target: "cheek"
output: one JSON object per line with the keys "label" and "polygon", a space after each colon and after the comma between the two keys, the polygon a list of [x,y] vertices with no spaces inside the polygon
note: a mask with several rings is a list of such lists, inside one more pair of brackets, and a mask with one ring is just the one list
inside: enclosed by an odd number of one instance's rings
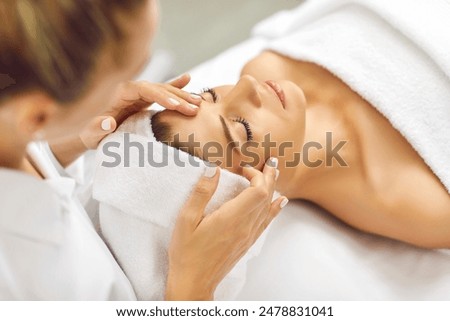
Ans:
{"label": "cheek", "polygon": [[142,34],[143,39],[143,43],[149,42],[153,39],[158,28],[159,22],[159,9],[156,0],[149,0],[149,4],[147,13],[148,13],[145,17],[144,21],[144,25],[140,28],[140,32],[138,33]]}
{"label": "cheek", "polygon": [[216,140],[210,140],[206,142],[203,140],[200,147],[202,156],[203,159],[216,164],[222,168],[222,169],[226,169],[234,173],[238,173],[243,159],[238,152],[237,152],[230,146],[225,145],[220,143]]}
{"label": "cheek", "polygon": [[286,160],[292,160],[296,153],[301,150],[304,134],[304,126],[303,122],[299,121],[286,120],[279,117],[275,117],[272,115],[273,119],[267,123],[265,127],[260,129],[258,135],[259,135],[257,152],[260,159],[258,163],[259,169],[263,168],[265,160],[271,157],[278,157],[281,163]]}
{"label": "cheek", "polygon": [[304,134],[304,125],[300,123],[291,124],[287,126],[280,132],[280,128],[275,139],[277,144],[276,155],[279,159],[280,163],[280,168],[284,167],[283,165],[297,160],[298,154],[302,149],[303,140]]}

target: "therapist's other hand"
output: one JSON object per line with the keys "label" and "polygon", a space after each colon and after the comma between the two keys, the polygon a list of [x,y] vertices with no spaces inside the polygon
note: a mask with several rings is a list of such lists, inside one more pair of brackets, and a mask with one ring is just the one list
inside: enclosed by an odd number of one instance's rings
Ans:
{"label": "therapist's other hand", "polygon": [[176,110],[186,115],[195,116],[202,100],[199,96],[191,94],[182,90],[190,81],[190,76],[185,74],[166,84],[151,83],[143,81],[131,81],[122,84],[116,94],[115,102],[104,114],[93,119],[77,134],[61,138],[56,141],[50,142],[51,148],[56,157],[63,166],[67,166],[87,150],[97,148],[102,139],[116,130],[119,125],[130,116],[146,108],[153,103],[157,103],[168,109]]}
{"label": "therapist's other hand", "polygon": [[196,115],[201,101],[200,96],[191,94],[182,90],[190,81],[190,76],[185,74],[166,84],[156,83],[151,83],[144,81],[130,81],[122,84],[118,92],[116,101],[112,107],[103,115],[92,120],[83,130],[80,134],[81,140],[87,149],[95,149],[103,138],[114,131],[125,120],[132,115],[146,108],[152,104],[156,103],[168,109],[178,111],[183,114],[190,116]]}
{"label": "therapist's other hand", "polygon": [[276,163],[265,165],[263,172],[248,167],[243,169],[243,174],[250,182],[250,186],[234,199],[226,203],[212,214],[204,216],[205,209],[217,187],[220,173],[218,169],[214,168],[213,177],[209,177],[212,170],[207,170],[197,185],[177,220],[169,251],[169,270],[167,282],[166,295],[166,300],[212,300],[217,286],[259,237],[273,219],[287,202],[287,198],[281,197],[272,202],[272,198],[277,174]]}

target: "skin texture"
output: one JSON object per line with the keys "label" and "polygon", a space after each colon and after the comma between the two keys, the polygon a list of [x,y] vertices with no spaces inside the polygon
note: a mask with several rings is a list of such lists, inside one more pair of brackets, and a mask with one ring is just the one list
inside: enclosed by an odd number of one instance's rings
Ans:
{"label": "skin texture", "polygon": [[[42,178],[26,157],[26,147],[37,135],[50,141],[56,156],[65,163],[69,163],[88,148],[95,148],[100,140],[130,115],[156,102],[169,109],[184,113],[188,117],[194,116],[198,109],[188,104],[200,104],[201,99],[179,90],[189,82],[189,76],[183,76],[170,84],[154,84],[130,81],[148,61],[150,41],[153,37],[157,20],[156,1],[149,0],[143,10],[137,10],[136,17],[121,16],[122,27],[128,32],[128,39],[122,44],[124,57],[128,59],[121,68],[115,67],[110,58],[111,44],[105,46],[98,56],[98,61],[92,73],[92,88],[76,101],[62,107],[46,93],[37,91],[24,92],[0,104],[0,166],[11,169],[20,170]],[[206,218],[203,217],[205,207],[217,186],[219,174],[211,178],[204,176],[195,187],[177,222],[169,251],[169,267],[166,300],[212,300],[215,288],[255,241],[280,210],[286,199],[282,196],[272,203],[272,197],[275,184],[276,169],[272,166],[264,166],[263,171],[247,168],[242,172],[249,180],[251,186]],[[101,122],[106,119],[110,120],[111,127],[106,131],[101,128]],[[176,98],[180,104],[171,104],[169,98]],[[235,229],[238,217],[240,228]]]}
{"label": "skin texture", "polygon": [[[281,155],[280,150],[274,149],[270,154],[280,159],[280,174],[276,188],[288,197],[312,201],[326,209],[347,223],[361,230],[428,248],[450,248],[450,197],[443,186],[409,144],[375,108],[326,70],[314,64],[292,60],[272,52],[266,52],[247,63],[242,72],[243,76],[236,86],[215,87],[218,97],[216,104],[209,93],[202,93],[204,100],[198,117],[191,119],[166,111],[159,117],[160,121],[171,124],[173,137],[176,133],[185,140],[192,132],[203,147],[209,140],[219,142],[227,153],[221,157],[204,157],[213,162],[222,161],[228,156],[222,125],[216,120],[218,113],[231,122],[237,117],[245,117],[254,133],[254,141],[261,142],[264,135],[270,133],[273,141],[279,146],[282,142],[291,141],[296,151],[302,151],[301,147],[310,142],[316,142],[326,147],[326,132],[332,132],[332,149],[344,140],[346,142],[338,152],[347,165],[342,165],[335,158],[328,167],[326,149],[310,148],[308,155],[309,161],[323,160],[320,166],[309,166],[304,162],[292,168],[285,165],[291,159],[292,153]],[[281,102],[266,92],[266,80],[276,80],[284,90],[287,104],[285,109],[279,107]],[[245,140],[245,128],[241,123],[233,123],[230,130],[237,141]],[[239,163],[244,158],[235,153],[237,160],[227,169],[240,173]],[[200,150],[197,155],[202,157]]]}

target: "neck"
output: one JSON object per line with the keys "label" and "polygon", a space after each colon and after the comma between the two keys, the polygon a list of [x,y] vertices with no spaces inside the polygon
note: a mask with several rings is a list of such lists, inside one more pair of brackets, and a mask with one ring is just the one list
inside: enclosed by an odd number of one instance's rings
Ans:
{"label": "neck", "polygon": [[22,146],[17,146],[14,140],[10,140],[10,137],[6,136],[2,136],[0,140],[0,167],[10,168],[11,169],[21,170],[24,166],[24,162],[26,158],[26,145]]}
{"label": "neck", "polygon": [[[42,174],[37,170],[29,160],[26,153],[26,148],[24,148],[19,151],[15,150],[14,152],[9,149],[5,149],[4,145],[0,144],[0,168],[6,168],[21,171],[32,175],[38,178],[43,178]],[[7,150],[7,152],[3,151]]]}
{"label": "neck", "polygon": [[27,158],[26,147],[29,142],[20,141],[10,128],[6,125],[0,124],[0,168],[6,168],[25,172],[37,177],[41,177],[38,171],[32,165]]}
{"label": "neck", "polygon": [[289,198],[298,199],[314,200],[328,190],[327,187],[332,185],[326,183],[331,179],[335,179],[337,173],[343,169],[348,162],[346,158],[348,155],[348,150],[346,141],[348,141],[348,132],[346,126],[345,118],[335,110],[325,105],[310,106],[305,113],[306,120],[305,137],[302,148],[299,152],[300,157],[299,162],[296,166],[284,169],[286,181],[281,183],[286,187],[280,191]]}

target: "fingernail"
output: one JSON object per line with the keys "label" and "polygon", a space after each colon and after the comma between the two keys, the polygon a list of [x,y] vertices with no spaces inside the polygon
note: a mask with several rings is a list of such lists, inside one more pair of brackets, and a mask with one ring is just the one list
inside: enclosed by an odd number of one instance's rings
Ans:
{"label": "fingernail", "polygon": [[274,157],[271,157],[267,162],[266,164],[271,167],[276,168],[278,167],[278,159]]}
{"label": "fingernail", "polygon": [[282,202],[280,204],[280,208],[283,208],[288,204],[289,200],[285,197],[284,197]]}
{"label": "fingernail", "polygon": [[245,164],[244,167],[247,168],[251,168],[253,167],[249,164]]}
{"label": "fingernail", "polygon": [[169,98],[168,101],[171,105],[176,106],[180,105],[181,104],[180,101],[177,100],[173,98]]}
{"label": "fingernail", "polygon": [[208,178],[210,178],[214,177],[217,171],[217,167],[215,166],[206,166],[204,173],[204,176]]}
{"label": "fingernail", "polygon": [[200,95],[193,93],[190,94],[191,98],[192,98],[196,100],[201,100],[202,99]]}
{"label": "fingernail", "polygon": [[104,119],[101,123],[101,126],[102,130],[107,131],[111,130],[111,122],[110,118],[108,118]]}
{"label": "fingernail", "polygon": [[277,168],[276,171],[275,180],[279,180],[278,179],[280,172]]}
{"label": "fingernail", "polygon": [[187,104],[193,109],[198,109],[199,107],[193,104]]}

